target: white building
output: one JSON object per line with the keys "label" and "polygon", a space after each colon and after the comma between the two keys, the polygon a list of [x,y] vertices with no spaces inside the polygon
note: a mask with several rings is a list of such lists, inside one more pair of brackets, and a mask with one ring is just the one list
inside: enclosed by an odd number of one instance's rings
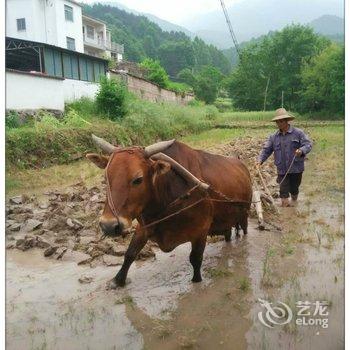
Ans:
{"label": "white building", "polygon": [[99,57],[112,57],[119,61],[123,59],[124,46],[111,42],[110,32],[108,31],[104,22],[82,15],[82,9],[80,4],[73,0],[6,0],[6,36],[8,37],[44,43]]}
{"label": "white building", "polygon": [[118,44],[111,41],[111,33],[107,28],[104,22],[86,15],[82,15],[83,29],[84,52],[90,55],[101,57],[111,57],[118,61],[118,62],[122,60],[124,49],[123,45]]}

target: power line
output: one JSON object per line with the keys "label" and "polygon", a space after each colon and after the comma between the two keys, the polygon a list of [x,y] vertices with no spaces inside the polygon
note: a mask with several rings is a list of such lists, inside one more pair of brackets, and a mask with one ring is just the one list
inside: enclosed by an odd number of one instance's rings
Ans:
{"label": "power line", "polygon": [[237,52],[239,59],[240,57],[240,52],[238,42],[237,40],[234,32],[232,26],[226,7],[223,0],[220,0],[221,5],[225,16],[226,20],[230,33],[234,46]]}

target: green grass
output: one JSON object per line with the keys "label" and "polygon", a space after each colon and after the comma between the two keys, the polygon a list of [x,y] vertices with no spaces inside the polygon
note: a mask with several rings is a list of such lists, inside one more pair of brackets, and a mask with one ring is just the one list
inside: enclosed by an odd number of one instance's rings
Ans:
{"label": "green grass", "polygon": [[216,108],[212,106],[184,106],[163,103],[157,104],[142,100],[130,95],[128,95],[128,114],[123,120],[116,122],[109,121],[104,115],[96,115],[90,100],[84,100],[68,105],[64,117],[60,121],[46,112],[37,120],[18,128],[7,128],[6,137],[6,155],[7,167],[28,168],[46,167],[50,165],[67,163],[80,158],[86,153],[95,149],[91,139],[91,133],[95,133],[113,143],[125,146],[134,144],[145,145],[164,139],[172,138],[200,132],[212,128],[214,122],[219,114]]}

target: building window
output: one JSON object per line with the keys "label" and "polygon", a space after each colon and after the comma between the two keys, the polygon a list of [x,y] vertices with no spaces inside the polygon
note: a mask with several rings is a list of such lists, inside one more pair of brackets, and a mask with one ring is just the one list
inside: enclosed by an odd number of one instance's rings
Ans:
{"label": "building window", "polygon": [[75,40],[74,38],[66,37],[67,47],[67,49],[72,50],[76,51],[74,50],[76,50],[75,44]]}
{"label": "building window", "polygon": [[87,36],[89,38],[94,39],[94,27],[93,27],[89,25],[86,26]]}
{"label": "building window", "polygon": [[17,30],[20,31],[25,31],[26,29],[26,25],[25,18],[20,18],[16,20],[17,22]]}
{"label": "building window", "polygon": [[67,5],[64,5],[65,16],[65,20],[68,21],[74,22],[73,21],[73,8]]}

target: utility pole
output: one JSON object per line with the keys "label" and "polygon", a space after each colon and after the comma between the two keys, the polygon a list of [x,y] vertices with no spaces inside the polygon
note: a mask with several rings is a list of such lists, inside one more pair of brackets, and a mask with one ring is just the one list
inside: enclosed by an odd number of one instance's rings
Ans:
{"label": "utility pole", "polygon": [[284,106],[283,107],[284,103],[284,91],[282,90],[281,104],[282,109]]}
{"label": "utility pole", "polygon": [[264,106],[263,111],[267,110],[266,109],[267,95],[270,79],[270,77],[269,75],[267,82],[265,90],[264,101]]}
{"label": "utility pole", "polygon": [[240,54],[238,42],[234,33],[228,13],[225,5],[223,0],[220,0],[221,5],[225,16],[226,20],[230,33],[234,46],[237,52],[239,58],[240,58]]}

